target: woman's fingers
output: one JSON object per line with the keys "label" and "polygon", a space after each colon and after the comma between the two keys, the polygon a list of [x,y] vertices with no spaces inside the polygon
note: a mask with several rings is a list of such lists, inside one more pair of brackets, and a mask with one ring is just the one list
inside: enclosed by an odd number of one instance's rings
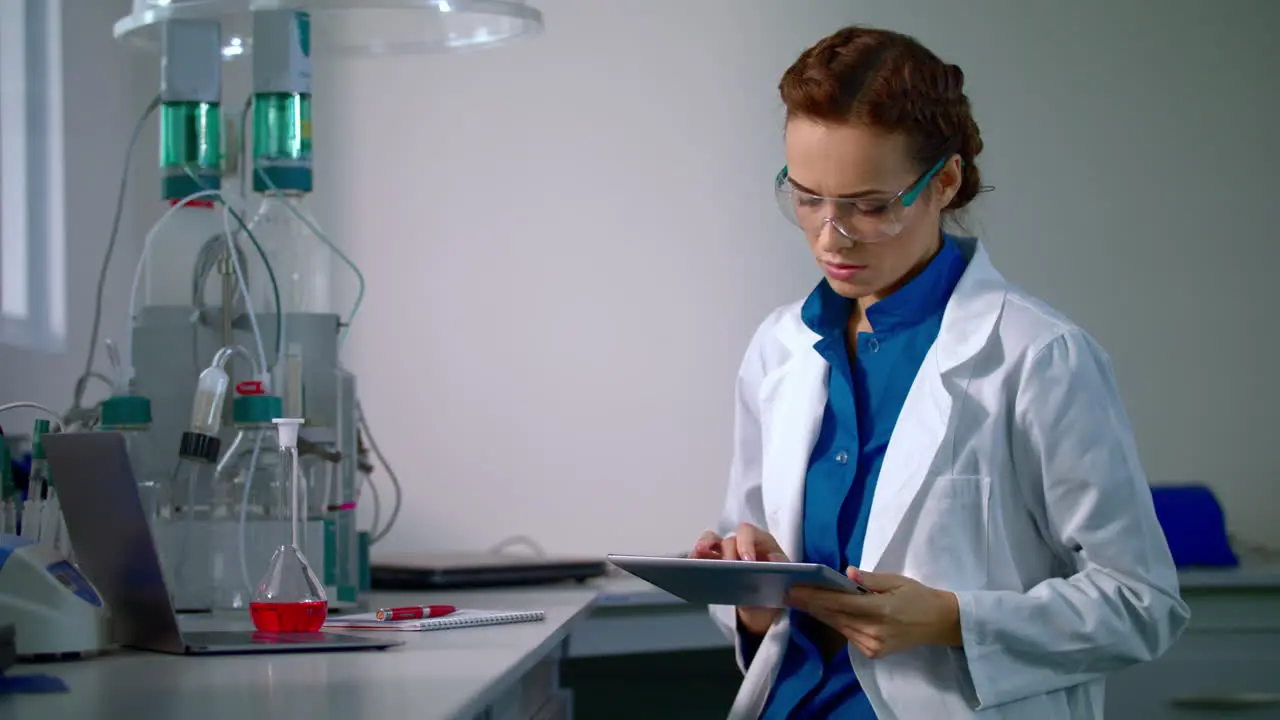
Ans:
{"label": "woman's fingers", "polygon": [[690,555],[692,558],[784,562],[789,560],[773,536],[755,525],[743,523],[737,529],[734,535],[724,538],[713,531],[704,532],[698,539]]}
{"label": "woman's fingers", "polygon": [[737,539],[739,557],[743,560],[753,561],[757,560],[756,553],[758,529],[754,526],[747,523],[742,523],[737,529],[735,535]]}
{"label": "woman's fingers", "polygon": [[786,555],[775,538],[769,532],[749,523],[743,523],[738,526],[735,534],[738,539],[738,549],[742,560],[786,561]]}
{"label": "woman's fingers", "polygon": [[742,559],[740,555],[738,538],[733,536],[723,539],[721,546],[722,553],[721,557],[725,560],[737,560]]}
{"label": "woman's fingers", "polygon": [[851,626],[845,628],[842,633],[847,637],[852,645],[867,658],[876,658],[884,654],[885,648],[884,642],[879,638],[857,627]]}
{"label": "woman's fingers", "polygon": [[702,534],[695,544],[693,551],[692,556],[696,558],[711,559],[718,559],[722,557],[723,553],[723,539],[716,533],[712,531],[707,531]]}
{"label": "woman's fingers", "polygon": [[[847,642],[855,647],[860,653],[869,658],[879,657],[886,652],[885,629],[879,622],[847,615],[819,599],[816,603],[812,601],[804,611],[844,637]],[[828,591],[814,590],[812,594],[819,597]]]}

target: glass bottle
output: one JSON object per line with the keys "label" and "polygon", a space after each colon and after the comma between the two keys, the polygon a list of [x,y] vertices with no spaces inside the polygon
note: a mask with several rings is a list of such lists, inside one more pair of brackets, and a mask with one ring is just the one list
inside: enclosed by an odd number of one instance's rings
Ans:
{"label": "glass bottle", "polygon": [[216,539],[213,549],[214,609],[246,609],[249,605],[255,588],[253,579],[265,572],[265,556],[261,548],[276,548],[288,540],[282,524],[273,520],[278,480],[276,467],[277,453],[271,451],[267,432],[273,418],[280,414],[281,398],[267,394],[259,387],[241,393],[232,404],[237,436],[217,467],[214,478],[213,529]]}
{"label": "glass bottle", "polygon": [[167,479],[164,472],[156,472],[150,431],[152,418],[150,399],[134,395],[116,395],[103,402],[99,430],[120,433],[124,438],[130,463],[144,511],[154,533],[163,508],[169,504],[167,493]]}
{"label": "glass bottle", "polygon": [[275,307],[275,290],[279,291],[281,311],[285,313],[331,313],[331,284],[332,252],[299,217],[299,214],[315,224],[308,201],[309,195],[291,191],[272,192],[266,195],[252,225],[253,232],[270,262],[277,284],[276,288],[271,287],[266,270],[256,252],[248,259],[249,275],[260,280],[252,284],[251,291],[256,307]]}

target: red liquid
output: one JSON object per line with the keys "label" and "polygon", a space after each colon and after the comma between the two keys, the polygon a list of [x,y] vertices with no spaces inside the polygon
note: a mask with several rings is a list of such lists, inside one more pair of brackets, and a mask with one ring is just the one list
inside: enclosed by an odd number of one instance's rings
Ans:
{"label": "red liquid", "polygon": [[250,604],[250,612],[254,625],[260,632],[314,632],[319,631],[327,616],[327,602],[309,601],[307,602],[254,602]]}

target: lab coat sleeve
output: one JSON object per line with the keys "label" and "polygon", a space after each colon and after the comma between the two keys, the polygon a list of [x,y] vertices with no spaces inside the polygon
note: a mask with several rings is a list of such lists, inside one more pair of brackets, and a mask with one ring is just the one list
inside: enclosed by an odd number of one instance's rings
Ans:
{"label": "lab coat sleeve", "polygon": [[1015,472],[1024,497],[1045,538],[1064,561],[1067,576],[1046,579],[1025,592],[995,591],[958,592],[964,650],[979,707],[994,706],[1089,681],[1130,665],[1158,658],[1180,635],[1189,620],[1189,610],[1180,598],[1175,567],[1158,519],[1106,353],[1084,332],[1072,329],[1048,342],[1026,364],[1015,401],[1011,443]]}
{"label": "lab coat sleeve", "polygon": [[[748,347],[740,367],[735,387],[732,456],[725,504],[717,530],[723,536],[731,535],[741,523],[746,522],[764,528],[766,524],[761,488],[763,451],[759,403],[759,391],[766,372],[764,344],[772,333],[775,317],[771,316],[757,330]],[[738,627],[736,609],[732,606],[710,606],[711,617],[735,644],[737,660],[740,669],[745,673],[756,646]]]}

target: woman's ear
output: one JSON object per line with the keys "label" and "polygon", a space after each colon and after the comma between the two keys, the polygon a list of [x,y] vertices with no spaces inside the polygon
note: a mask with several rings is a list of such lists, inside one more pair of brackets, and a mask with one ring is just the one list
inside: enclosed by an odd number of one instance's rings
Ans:
{"label": "woman's ear", "polygon": [[963,177],[963,162],[959,154],[953,154],[946,162],[936,175],[936,186],[938,191],[935,195],[936,208],[939,212],[946,208],[959,191]]}

